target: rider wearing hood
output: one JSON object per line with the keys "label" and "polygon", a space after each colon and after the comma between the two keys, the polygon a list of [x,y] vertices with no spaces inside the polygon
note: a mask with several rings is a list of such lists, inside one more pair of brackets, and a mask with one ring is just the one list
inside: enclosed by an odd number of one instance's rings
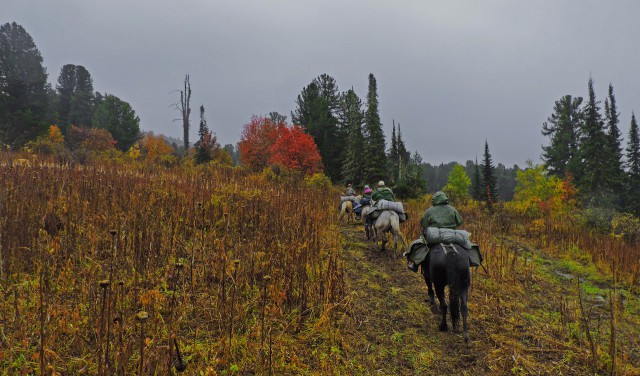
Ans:
{"label": "rider wearing hood", "polygon": [[432,198],[432,207],[426,210],[420,222],[423,228],[433,227],[453,229],[456,229],[463,224],[463,219],[457,210],[448,204],[449,199],[444,192],[437,191]]}
{"label": "rider wearing hood", "polygon": [[365,185],[362,197],[363,198],[371,199],[372,190],[371,189],[368,185]]}
{"label": "rider wearing hood", "polygon": [[373,193],[372,198],[376,202],[382,199],[384,199],[388,201],[395,201],[394,195],[392,190],[390,188],[386,187],[384,181],[379,181],[377,190]]}

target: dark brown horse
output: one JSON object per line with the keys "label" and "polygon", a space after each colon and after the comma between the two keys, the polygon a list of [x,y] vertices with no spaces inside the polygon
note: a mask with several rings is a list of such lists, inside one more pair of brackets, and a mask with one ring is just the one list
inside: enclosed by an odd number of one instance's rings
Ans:
{"label": "dark brown horse", "polygon": [[[433,311],[437,312],[432,284],[435,286],[435,294],[438,298],[440,311],[442,318],[439,328],[440,331],[448,331],[446,318],[448,307],[451,312],[451,320],[454,333],[459,330],[460,313],[462,313],[463,325],[463,337],[465,344],[469,341],[467,317],[468,317],[468,292],[470,285],[470,263],[469,256],[466,250],[460,246],[449,244],[438,244],[430,246],[430,250],[426,260],[422,264],[422,270],[429,293],[429,301]],[[445,299],[445,288],[448,284],[449,288],[449,307],[447,305]]]}

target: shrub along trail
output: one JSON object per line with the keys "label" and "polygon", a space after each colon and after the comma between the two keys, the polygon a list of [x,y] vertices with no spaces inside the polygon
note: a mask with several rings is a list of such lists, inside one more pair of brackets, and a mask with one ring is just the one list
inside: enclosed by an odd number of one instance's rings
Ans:
{"label": "shrub along trail", "polygon": [[[333,372],[349,374],[414,375],[551,374],[593,374],[593,368],[599,374],[608,374],[611,369],[609,287],[584,258],[574,265],[565,259],[553,259],[542,250],[508,238],[482,237],[478,230],[477,240],[483,250],[488,271],[473,268],[469,302],[469,322],[470,346],[464,345],[461,334],[438,332],[439,316],[430,311],[426,302],[427,292],[421,274],[408,271],[404,257],[392,257],[391,251],[379,252],[374,244],[365,240],[361,225],[343,225],[345,277],[348,304],[345,313],[338,322],[338,347],[340,366],[334,365]],[[638,294],[619,289],[616,327],[617,343],[616,362],[617,374],[637,374],[640,349],[637,340],[640,329],[638,318]],[[567,269],[581,276],[581,300],[578,296],[576,282]],[[408,223],[403,232],[410,243],[416,226]],[[591,344],[585,333],[585,321],[590,330]],[[592,345],[596,353],[595,361],[591,351]]]}

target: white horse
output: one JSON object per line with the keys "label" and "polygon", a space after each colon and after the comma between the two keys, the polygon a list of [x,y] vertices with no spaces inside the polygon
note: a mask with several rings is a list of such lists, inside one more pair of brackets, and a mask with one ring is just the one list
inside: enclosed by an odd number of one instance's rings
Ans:
{"label": "white horse", "polygon": [[[382,242],[380,251],[384,251],[387,241],[387,233],[389,232],[393,235],[394,245],[394,252],[398,254],[398,237],[402,243],[404,249],[407,246],[403,236],[400,231],[399,215],[395,212],[390,210],[386,210],[381,212],[371,229],[368,229],[365,222],[365,230],[367,233],[368,238],[372,238],[377,243],[380,239]],[[371,208],[364,208],[362,213],[363,218],[371,212]]]}

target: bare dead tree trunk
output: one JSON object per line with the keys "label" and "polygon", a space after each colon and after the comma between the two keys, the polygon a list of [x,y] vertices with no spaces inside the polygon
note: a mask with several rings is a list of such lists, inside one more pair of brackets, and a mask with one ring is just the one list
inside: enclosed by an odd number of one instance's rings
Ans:
{"label": "bare dead tree trunk", "polygon": [[188,155],[189,151],[189,126],[190,128],[189,118],[191,110],[190,107],[191,90],[189,78],[189,75],[185,75],[184,86],[184,90],[180,92],[180,105],[179,109],[182,116],[183,128],[184,146],[185,150],[183,154]]}

